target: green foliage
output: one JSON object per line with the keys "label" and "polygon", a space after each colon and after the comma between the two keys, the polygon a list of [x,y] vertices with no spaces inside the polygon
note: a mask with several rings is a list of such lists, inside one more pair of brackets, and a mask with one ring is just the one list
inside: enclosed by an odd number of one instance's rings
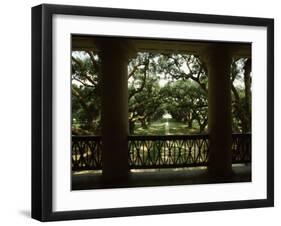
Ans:
{"label": "green foliage", "polygon": [[157,75],[155,58],[158,56],[147,53],[138,53],[138,56],[129,63],[129,79],[128,83],[129,101],[129,125],[130,133],[133,134],[134,132],[136,122],[140,122],[142,127],[145,128],[153,121],[157,120],[162,117],[164,112],[163,107],[163,100],[160,94],[161,88],[159,84],[159,78]]}
{"label": "green foliage", "polygon": [[231,79],[232,101],[232,108],[233,124],[232,122],[234,132],[241,132],[245,133],[251,131],[251,78],[250,67],[251,61],[246,58],[239,58],[241,59],[234,60],[232,64],[231,71]]}
{"label": "green foliage", "polygon": [[100,93],[101,89],[99,80],[100,62],[98,57],[92,52],[85,52],[79,53],[73,52],[72,57],[72,126],[72,130],[73,134],[100,134],[100,126],[101,104]]}
{"label": "green foliage", "polygon": [[[129,112],[128,116],[130,132],[132,134],[146,134],[165,133],[162,120],[163,113],[168,113],[172,115],[171,133],[175,134],[188,133],[202,133],[207,132],[208,110],[207,96],[208,94],[208,81],[207,70],[204,64],[197,56],[184,54],[155,54],[144,52],[137,54],[136,58],[130,60],[128,67],[128,74]],[[100,80],[101,76],[100,67],[100,59],[96,53],[92,51],[72,52],[72,130],[73,134],[100,134],[101,100],[101,93]],[[249,68],[250,60],[243,58],[233,61],[231,69],[232,110],[233,118],[233,132],[249,132],[251,128],[251,78],[250,73],[245,73]]]}
{"label": "green foliage", "polygon": [[173,118],[188,125],[188,128],[194,128],[194,123],[199,133],[203,133],[207,124],[207,99],[206,92],[195,82],[191,80],[177,80],[177,81],[169,83],[162,89],[162,92],[165,93],[165,97],[166,107],[167,111],[171,114]]}

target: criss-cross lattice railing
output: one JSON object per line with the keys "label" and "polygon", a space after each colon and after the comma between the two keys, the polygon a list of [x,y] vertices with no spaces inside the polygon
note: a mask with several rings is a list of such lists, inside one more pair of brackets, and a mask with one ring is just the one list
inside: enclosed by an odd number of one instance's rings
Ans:
{"label": "criss-cross lattice railing", "polygon": [[72,136],[72,169],[75,170],[98,170],[102,168],[101,153],[101,137],[99,136]]}
{"label": "criss-cross lattice railing", "polygon": [[252,149],[251,142],[251,134],[249,133],[245,134],[232,134],[232,162],[235,163],[250,163],[251,161],[251,153]]}
{"label": "criss-cross lattice railing", "polygon": [[[186,167],[197,166],[206,166],[208,163],[209,141],[208,135],[192,135],[146,136],[128,136],[128,160],[131,169],[166,168]],[[101,136],[72,136],[72,166],[73,170],[98,170],[102,169],[101,140]],[[246,163],[251,162],[251,134],[232,134],[232,163]]]}
{"label": "criss-cross lattice railing", "polygon": [[180,136],[131,136],[129,139],[129,163],[131,168],[157,168],[178,167],[197,166],[206,165],[208,157],[208,135],[187,135],[183,136],[179,135]]}

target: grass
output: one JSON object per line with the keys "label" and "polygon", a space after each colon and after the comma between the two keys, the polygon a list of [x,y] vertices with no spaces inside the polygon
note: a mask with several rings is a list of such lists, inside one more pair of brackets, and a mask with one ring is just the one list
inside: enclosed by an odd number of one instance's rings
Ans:
{"label": "grass", "polygon": [[173,119],[169,119],[169,121],[166,120],[166,119],[162,119],[151,123],[146,127],[148,128],[142,128],[140,124],[137,123],[135,128],[134,135],[177,135],[190,134],[194,134],[199,133],[199,130],[197,129],[192,128],[188,128],[187,124],[180,122],[177,121]]}
{"label": "grass", "polygon": [[[200,132],[196,123],[193,124],[193,128],[188,128],[188,127],[187,123],[180,122],[175,120],[175,119],[163,119],[159,119],[161,120],[154,121],[147,125],[147,128],[143,128],[140,123],[136,123],[135,126],[134,134],[132,135],[178,135],[195,134],[199,134]],[[81,124],[80,126],[79,122],[74,124],[72,124],[72,130],[77,132],[75,133],[80,134],[88,134],[90,135],[95,133],[88,131],[80,129]],[[99,135],[96,132],[95,135]]]}

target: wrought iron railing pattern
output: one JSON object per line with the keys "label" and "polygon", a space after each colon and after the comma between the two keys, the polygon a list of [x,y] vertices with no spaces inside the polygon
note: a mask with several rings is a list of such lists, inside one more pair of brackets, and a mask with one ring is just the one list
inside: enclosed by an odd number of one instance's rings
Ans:
{"label": "wrought iron railing pattern", "polygon": [[101,144],[101,137],[99,136],[72,136],[72,169],[75,170],[98,170],[102,168]]}
{"label": "wrought iron railing pattern", "polygon": [[[209,142],[209,138],[207,134],[202,135],[186,135],[152,136],[129,136],[128,159],[131,170],[132,169],[164,168],[188,167],[195,166],[205,166],[208,164]],[[72,136],[72,166],[73,170],[98,170],[102,169],[101,140],[101,136]],[[232,163],[246,163],[251,162],[251,134],[232,134]]]}
{"label": "wrought iron railing pattern", "polygon": [[131,168],[157,168],[178,167],[195,166],[206,165],[208,157],[208,136],[204,135],[187,135],[183,136],[131,136],[129,139],[129,163]]}
{"label": "wrought iron railing pattern", "polygon": [[249,133],[245,134],[232,134],[232,162],[235,163],[247,163],[251,162],[251,152],[252,148],[251,143],[251,134]]}

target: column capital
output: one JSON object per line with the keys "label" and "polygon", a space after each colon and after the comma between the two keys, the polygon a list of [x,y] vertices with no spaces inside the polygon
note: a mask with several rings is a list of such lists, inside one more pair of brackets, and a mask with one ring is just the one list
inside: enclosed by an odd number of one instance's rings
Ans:
{"label": "column capital", "polygon": [[234,47],[231,44],[227,43],[212,43],[205,46],[205,47],[200,50],[200,57],[203,62],[207,64],[212,63],[216,61],[215,58],[219,57],[222,55],[224,56],[225,60],[231,60],[231,59],[233,56],[234,51]]}
{"label": "column capital", "polygon": [[136,56],[137,51],[132,41],[127,39],[122,38],[110,37],[102,37],[98,38],[95,38],[96,47],[97,47],[99,52],[102,54],[118,54],[118,56],[124,60],[128,60]]}

